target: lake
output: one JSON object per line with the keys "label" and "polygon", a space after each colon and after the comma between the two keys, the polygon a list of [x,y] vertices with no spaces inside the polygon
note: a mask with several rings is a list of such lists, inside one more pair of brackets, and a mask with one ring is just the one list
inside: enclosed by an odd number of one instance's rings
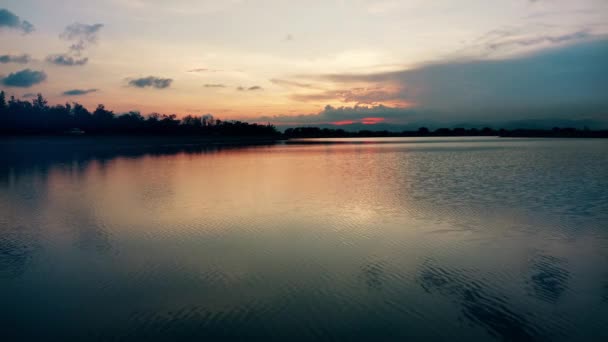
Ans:
{"label": "lake", "polygon": [[418,138],[321,139],[252,146],[152,144],[73,137],[0,139],[0,318],[3,340],[50,339],[130,339],[153,340],[244,338],[270,340],[368,340],[424,337],[428,340],[535,340],[578,341],[608,340],[608,140],[580,139]]}

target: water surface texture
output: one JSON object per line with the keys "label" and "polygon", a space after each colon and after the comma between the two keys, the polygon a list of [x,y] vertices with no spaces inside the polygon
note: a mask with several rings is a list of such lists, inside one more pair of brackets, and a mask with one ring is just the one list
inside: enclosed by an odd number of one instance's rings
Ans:
{"label": "water surface texture", "polygon": [[286,340],[364,340],[423,337],[429,340],[608,340],[608,140],[463,138],[331,139],[251,147],[140,146],[76,143],[72,140],[7,139],[0,142],[0,332],[10,340],[45,338],[127,339],[252,338]]}

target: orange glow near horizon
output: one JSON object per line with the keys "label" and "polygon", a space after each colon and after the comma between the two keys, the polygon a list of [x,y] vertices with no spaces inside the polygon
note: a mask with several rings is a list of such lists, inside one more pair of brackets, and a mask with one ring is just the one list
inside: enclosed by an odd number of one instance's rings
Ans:
{"label": "orange glow near horizon", "polygon": [[368,117],[360,120],[344,120],[332,122],[330,122],[330,124],[338,126],[351,125],[351,124],[360,123],[366,125],[374,125],[379,123],[386,122],[386,119],[381,117]]}
{"label": "orange glow near horizon", "polygon": [[369,117],[361,120],[361,123],[365,125],[372,125],[387,121],[384,119],[386,118],[378,117]]}
{"label": "orange glow near horizon", "polygon": [[357,121],[349,120],[343,120],[341,121],[331,122],[331,124],[339,126],[346,125],[354,124]]}

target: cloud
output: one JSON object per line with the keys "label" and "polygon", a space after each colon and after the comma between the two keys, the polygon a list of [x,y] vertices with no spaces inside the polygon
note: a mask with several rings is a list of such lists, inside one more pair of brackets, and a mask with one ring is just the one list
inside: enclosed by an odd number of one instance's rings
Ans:
{"label": "cloud", "polygon": [[289,42],[289,41],[293,41],[294,40],[294,36],[291,34],[287,34],[284,39],[284,41]]}
{"label": "cloud", "polygon": [[[268,121],[279,124],[296,123],[316,124],[348,121],[361,122],[365,118],[385,118],[387,123],[404,125],[416,123],[433,126],[474,125],[478,124],[504,126],[516,122],[521,126],[550,127],[561,124],[574,124],[582,122],[595,122],[593,128],[608,128],[608,98],[604,92],[608,87],[608,38],[597,37],[592,40],[557,46],[533,53],[500,59],[449,59],[403,70],[366,74],[335,74],[310,77],[333,83],[333,87],[338,89],[309,94],[294,94],[291,99],[302,101],[337,101],[374,104],[372,106],[328,107],[319,113],[294,116],[265,117],[263,121]],[[409,105],[403,106],[390,105],[391,101],[400,101]]]}
{"label": "cloud", "polygon": [[207,88],[223,88],[226,86],[223,84],[205,84],[204,87]]}
{"label": "cloud", "polygon": [[520,27],[510,27],[497,29],[490,31],[473,41],[466,47],[455,53],[453,57],[466,57],[477,56],[486,58],[489,57],[506,57],[525,52],[529,52],[543,48],[587,41],[597,38],[586,28],[575,31],[564,31],[563,28],[548,28],[543,26],[533,25],[527,25]]}
{"label": "cloud", "polygon": [[81,57],[83,51],[91,45],[97,43],[99,32],[104,25],[102,24],[96,24],[90,25],[78,23],[74,23],[66,27],[63,33],[60,34],[60,38],[72,42],[67,53],[50,55],[46,58],[47,62],[62,66],[80,66],[85,65],[88,61],[88,57]]}
{"label": "cloud", "polygon": [[118,5],[131,10],[135,10],[139,12],[146,9],[156,9],[166,13],[176,14],[184,16],[188,16],[193,15],[197,16],[214,14],[226,11],[238,5],[244,1],[242,0],[203,1],[199,0],[174,0],[170,1],[164,0],[113,0]]}
{"label": "cloud", "polygon": [[15,63],[26,64],[30,62],[31,61],[31,57],[30,56],[26,54],[21,54],[23,55],[0,55],[0,63]]}
{"label": "cloud", "polygon": [[66,27],[64,31],[60,36],[62,39],[73,42],[71,46],[70,45],[70,50],[77,55],[80,55],[89,45],[94,44],[98,41],[98,36],[99,32],[104,25],[99,23],[91,25],[79,23],[75,23]]}
{"label": "cloud", "polygon": [[259,122],[270,122],[282,126],[324,125],[342,125],[359,123],[368,125],[387,122],[402,123],[409,118],[417,115],[416,111],[407,108],[391,107],[382,105],[372,106],[350,106],[334,107],[327,104],[324,109],[317,113],[311,114],[289,115],[261,116],[255,120]]}
{"label": "cloud", "polygon": [[43,71],[34,71],[29,69],[25,69],[20,71],[10,74],[2,79],[2,83],[6,86],[13,87],[17,87],[28,88],[34,85],[42,82],[46,80],[47,76]]}
{"label": "cloud", "polygon": [[338,100],[342,102],[349,103],[366,104],[370,105],[389,102],[400,102],[401,94],[395,90],[385,89],[381,87],[364,88],[363,86],[355,88],[340,90],[329,90],[317,93],[307,94],[297,94],[291,95],[291,99],[302,102],[314,102],[332,100]]}
{"label": "cloud", "polygon": [[502,49],[515,46],[521,46],[526,47],[546,43],[555,44],[591,38],[591,34],[586,30],[582,30],[580,31],[558,35],[541,35],[529,37],[506,37],[504,36],[499,39],[491,40],[486,42],[485,45],[487,49],[494,50]]}
{"label": "cloud", "polygon": [[142,78],[135,79],[129,80],[129,85],[134,87],[141,88],[151,87],[161,89],[169,88],[173,80],[168,78],[162,78],[151,76]]}
{"label": "cloud", "polygon": [[196,73],[213,72],[220,72],[224,70],[213,69],[203,68],[196,68],[194,69],[188,70],[187,72],[192,73]]}
{"label": "cloud", "polygon": [[35,93],[24,93],[26,94],[22,95],[22,98],[32,98],[37,97],[37,94]]}
{"label": "cloud", "polygon": [[333,77],[334,80],[357,81],[369,81],[377,83],[397,83],[401,89],[399,95],[403,100],[415,102],[420,106],[450,112],[460,111],[467,112],[486,112],[506,111],[515,114],[539,108],[564,105],[594,106],[598,104],[608,105],[608,100],[603,93],[608,87],[608,40],[600,40],[551,49],[534,54],[499,60],[444,61],[408,70],[368,75],[352,78],[348,75]]}
{"label": "cloud", "polygon": [[30,23],[28,21],[22,20],[17,16],[11,12],[5,9],[0,9],[0,28],[4,27],[19,30],[25,34],[30,33],[34,30],[34,26]]}
{"label": "cloud", "polygon": [[247,88],[242,86],[237,87],[237,90],[240,91],[255,91],[262,90],[264,89],[260,86],[255,85]]}
{"label": "cloud", "polygon": [[270,82],[276,85],[287,87],[312,88],[313,88],[313,85],[309,83],[304,83],[295,81],[280,79],[270,79]]}
{"label": "cloud", "polygon": [[98,91],[98,89],[74,89],[72,90],[68,90],[62,93],[62,95],[67,96],[77,96],[84,95]]}
{"label": "cloud", "polygon": [[80,66],[84,65],[88,62],[88,58],[79,58],[71,56],[67,54],[57,54],[55,55],[51,55],[46,58],[47,62],[57,65],[64,66]]}

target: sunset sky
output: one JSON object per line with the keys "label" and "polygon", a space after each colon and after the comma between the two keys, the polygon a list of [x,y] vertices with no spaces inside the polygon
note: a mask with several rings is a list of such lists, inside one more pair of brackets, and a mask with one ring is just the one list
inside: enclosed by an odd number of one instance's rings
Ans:
{"label": "sunset sky", "polygon": [[52,103],[81,102],[91,109],[101,102],[118,113],[130,110],[183,114],[212,114],[223,119],[239,119],[284,125],[371,124],[407,125],[430,122],[477,123],[523,121],[578,121],[606,127],[608,117],[608,0],[421,1],[367,0],[248,1],[164,0],[1,0],[0,5],[0,89],[21,99],[42,92]]}

